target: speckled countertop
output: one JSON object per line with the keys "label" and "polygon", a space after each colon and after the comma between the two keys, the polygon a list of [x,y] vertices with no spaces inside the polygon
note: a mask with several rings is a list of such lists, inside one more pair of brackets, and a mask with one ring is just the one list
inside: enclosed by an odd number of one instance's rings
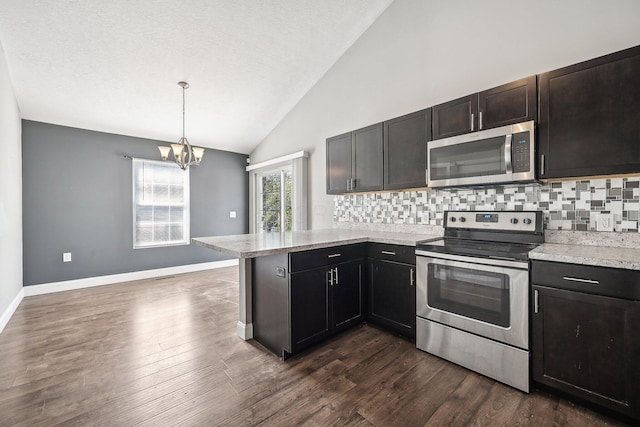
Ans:
{"label": "speckled countertop", "polygon": [[529,252],[529,258],[533,260],[540,260],[579,264],[606,267],[636,270],[640,270],[640,248],[596,246],[569,244],[562,244],[546,243]]}
{"label": "speckled countertop", "polygon": [[192,238],[192,241],[210,249],[240,258],[251,258],[281,253],[292,252],[364,242],[371,242],[415,246],[418,241],[438,238],[440,235],[363,230],[339,229],[311,230],[282,233],[269,233],[203,237]]}

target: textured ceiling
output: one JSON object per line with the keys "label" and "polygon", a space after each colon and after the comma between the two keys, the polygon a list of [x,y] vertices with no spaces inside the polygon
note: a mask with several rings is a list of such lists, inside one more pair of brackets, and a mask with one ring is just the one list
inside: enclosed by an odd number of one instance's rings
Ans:
{"label": "textured ceiling", "polygon": [[186,135],[193,145],[249,153],[276,125],[364,31],[376,20],[393,0],[135,0],[0,0],[0,36],[22,117],[26,119],[113,133],[170,141],[179,139],[181,132],[181,90],[176,83],[181,80],[189,81],[191,87],[186,92]]}

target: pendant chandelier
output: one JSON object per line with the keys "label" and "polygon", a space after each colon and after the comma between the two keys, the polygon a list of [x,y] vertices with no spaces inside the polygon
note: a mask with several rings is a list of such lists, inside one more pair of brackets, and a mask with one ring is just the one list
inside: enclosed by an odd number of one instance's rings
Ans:
{"label": "pendant chandelier", "polygon": [[165,146],[158,146],[163,161],[167,160],[171,151],[173,152],[174,161],[182,170],[186,170],[190,166],[195,165],[199,165],[204,153],[204,148],[192,147],[185,136],[185,90],[189,88],[189,83],[182,81],[178,82],[178,84],[182,89],[182,98],[183,102],[182,107],[182,136],[177,144],[171,144],[171,147]]}

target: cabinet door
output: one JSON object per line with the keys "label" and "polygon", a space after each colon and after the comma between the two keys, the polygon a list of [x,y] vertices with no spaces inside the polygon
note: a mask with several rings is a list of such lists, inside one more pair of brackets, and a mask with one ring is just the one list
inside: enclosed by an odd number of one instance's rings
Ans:
{"label": "cabinet door", "polygon": [[539,97],[540,107],[539,132],[540,178],[570,177],[628,173],[640,171],[640,118],[640,85],[637,80],[640,75],[640,46],[634,48],[543,74],[539,78]]}
{"label": "cabinet door", "polygon": [[332,301],[333,305],[332,310],[333,315],[332,320],[333,325],[336,332],[347,328],[364,319],[363,310],[362,260],[356,260],[336,265],[334,268],[332,291]]}
{"label": "cabinet door", "polygon": [[345,134],[337,136],[327,139],[326,144],[326,190],[327,194],[339,194],[347,192],[348,186],[348,182],[352,177],[352,136],[350,132]]}
{"label": "cabinet door", "polygon": [[392,329],[406,336],[415,337],[416,308],[415,279],[415,266],[411,265],[380,260],[371,260],[369,264],[369,317],[372,322],[377,323]]}
{"label": "cabinet door", "polygon": [[490,89],[479,93],[478,100],[479,104],[478,121],[478,129],[488,129],[526,121],[535,120],[537,116],[537,84],[536,75]]}
{"label": "cabinet door", "polygon": [[532,352],[533,356],[533,374],[534,380],[581,398],[635,417],[640,416],[640,394],[637,389],[640,382],[640,341],[637,336],[640,325],[640,302],[600,296],[538,286],[533,286],[534,312],[532,316],[533,332]]}
{"label": "cabinet door", "polygon": [[313,344],[325,338],[329,335],[331,327],[330,322],[330,309],[328,275],[329,268],[319,268],[291,274],[290,281],[290,303],[291,351],[294,352]]}
{"label": "cabinet door", "polygon": [[478,93],[470,95],[432,107],[433,133],[433,139],[439,139],[471,132],[477,130],[478,100]]}
{"label": "cabinet door", "polygon": [[382,190],[383,156],[383,127],[381,123],[357,130],[352,133],[353,151],[353,162],[354,180],[352,191],[369,191]]}
{"label": "cabinet door", "polygon": [[422,187],[426,187],[426,151],[427,141],[431,139],[431,109],[421,111],[400,117],[384,122],[384,190],[403,189]]}

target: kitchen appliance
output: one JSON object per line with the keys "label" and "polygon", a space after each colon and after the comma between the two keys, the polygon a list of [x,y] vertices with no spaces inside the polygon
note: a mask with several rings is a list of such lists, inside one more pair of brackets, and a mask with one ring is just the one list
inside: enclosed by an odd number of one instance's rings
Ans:
{"label": "kitchen appliance", "polygon": [[473,370],[528,393],[530,384],[529,351],[529,267],[528,252],[544,241],[542,212],[532,211],[510,211],[498,212],[476,211],[445,211],[444,237],[440,240],[419,242],[416,249],[416,344],[418,348]]}
{"label": "kitchen appliance", "polygon": [[428,186],[433,188],[442,187],[476,185],[513,182],[530,182],[535,180],[535,149],[535,125],[534,121],[520,123],[442,139],[427,142],[427,159],[428,163],[427,176]]}

